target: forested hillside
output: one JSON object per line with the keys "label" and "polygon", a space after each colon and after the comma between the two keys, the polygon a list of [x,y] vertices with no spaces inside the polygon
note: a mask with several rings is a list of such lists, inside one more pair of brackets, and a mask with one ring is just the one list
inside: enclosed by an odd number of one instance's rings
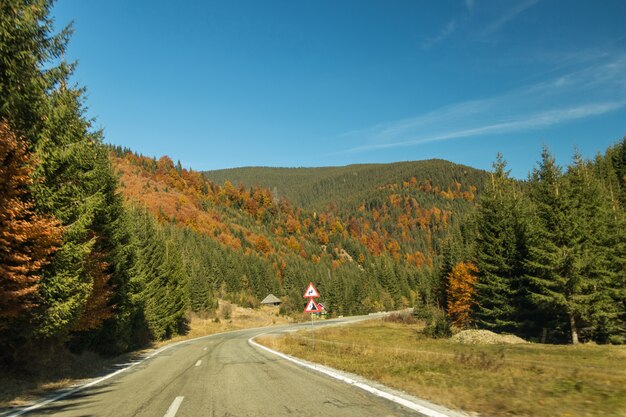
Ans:
{"label": "forested hillside", "polygon": [[[277,169],[253,168],[223,172],[247,172],[262,182],[278,184],[272,190],[255,185],[251,188],[225,180],[223,186],[204,180],[196,173],[174,166],[168,158],[148,159],[117,148],[116,165],[122,174],[127,196],[148,206],[165,223],[183,224],[222,243],[236,259],[244,253],[266,265],[266,277],[250,281],[246,272],[232,275],[233,282],[243,282],[238,300],[256,301],[267,287],[284,297],[288,312],[299,302],[298,288],[304,285],[307,278],[298,277],[298,270],[318,281],[330,301],[329,306],[337,315],[411,306],[431,324],[435,333],[447,334],[450,323],[462,328],[474,326],[521,335],[532,340],[558,342],[585,340],[622,343],[626,333],[626,247],[624,201],[626,143],[624,139],[591,162],[574,153],[572,164],[564,169],[556,165],[547,148],[527,182],[509,179],[505,161],[500,156],[491,175],[442,161],[310,169]],[[313,208],[294,207],[277,192],[279,185]],[[317,199],[299,184],[318,184]],[[189,192],[184,184],[196,184],[197,192]],[[232,283],[222,295],[234,294]],[[224,286],[219,277],[212,287]]]}
{"label": "forested hillside", "polygon": [[[183,168],[166,157],[151,159],[118,147],[113,149],[113,159],[127,201],[144,206],[164,224],[177,225],[212,247],[217,256],[204,257],[206,276],[209,286],[222,297],[255,305],[271,290],[284,299],[283,312],[300,310],[302,287],[310,280],[318,282],[331,311],[336,314],[360,313],[411,306],[419,299],[428,304],[434,304],[434,288],[442,242],[451,230],[459,230],[463,219],[474,210],[477,188],[485,180],[485,173],[441,161],[372,166],[378,171],[395,173],[390,178],[403,176],[401,180],[384,182],[385,177],[378,173],[371,189],[366,190],[357,182],[350,183],[353,194],[344,193],[346,207],[335,201],[323,210],[313,210],[292,205],[289,200],[259,186],[248,187],[240,183],[236,188],[228,179],[222,186],[210,181],[199,173]],[[432,168],[449,167],[442,171]],[[330,188],[325,194],[334,195]],[[251,269],[247,265],[258,265]]]}
{"label": "forested hillside", "polygon": [[[270,291],[283,298],[283,313],[301,312],[301,291],[309,280],[317,283],[332,314],[350,314],[410,306],[417,302],[434,305],[441,240],[463,223],[463,217],[472,211],[481,185],[478,171],[439,162],[446,170],[398,164],[387,179],[386,167],[370,167],[363,173],[368,183],[341,181],[342,187],[321,184],[326,193],[311,192],[335,203],[314,210],[295,204],[264,187],[212,183],[200,174],[173,164],[167,156],[156,160],[102,145],[102,135],[85,116],[84,89],[69,82],[75,66],[62,60],[72,28],[56,32],[49,14],[51,3],[10,0],[0,7],[3,25],[0,34],[0,99],[2,178],[0,213],[1,258],[0,327],[1,360],[8,364],[28,363],[30,357],[52,354],[57,348],[92,349],[107,353],[120,352],[184,332],[189,311],[212,311],[221,297],[254,307]],[[345,204],[335,196],[350,196]],[[366,190],[362,197],[353,191]]]}
{"label": "forested hillside", "polygon": [[270,292],[282,298],[282,314],[302,312],[302,292],[309,281],[316,282],[331,315],[354,314],[413,306],[435,335],[447,335],[451,322],[459,327],[480,327],[519,334],[537,341],[574,342],[581,340],[617,343],[626,342],[626,140],[621,141],[591,162],[576,154],[571,165],[563,170],[545,149],[528,182],[510,180],[501,157],[492,174],[440,160],[313,169],[242,169],[203,174],[183,167],[165,156],[158,160],[102,143],[103,136],[85,115],[84,89],[69,82],[74,66],[63,59],[71,29],[55,32],[49,16],[50,2],[7,0],[0,3],[0,279],[0,362],[14,368],[34,357],[53,356],[56,349],[94,350],[111,355],[186,332],[189,312],[213,313],[219,298],[254,307]]}
{"label": "forested hillside", "polygon": [[581,340],[605,343],[626,343],[626,203],[624,196],[626,181],[626,137],[590,162],[575,151],[571,164],[564,168],[557,165],[549,150],[545,148],[528,181],[522,183],[509,178],[506,163],[501,155],[495,163],[491,179],[472,219],[472,229],[465,239],[452,240],[449,253],[441,271],[442,286],[447,288],[445,303],[449,317],[460,327],[476,326],[502,332],[515,333],[536,341],[577,343]]}
{"label": "forested hillside", "polygon": [[372,199],[375,191],[389,184],[399,184],[411,178],[428,179],[438,191],[449,191],[461,185],[467,192],[473,187],[472,192],[476,193],[476,186],[480,187],[483,182],[484,172],[468,167],[441,160],[429,160],[392,163],[388,164],[362,164],[339,167],[296,168],[247,167],[203,172],[214,183],[222,184],[228,180],[234,185],[259,186],[270,189],[276,198],[285,197],[295,205],[312,210],[320,210],[334,206],[347,210],[354,210],[365,201]]}

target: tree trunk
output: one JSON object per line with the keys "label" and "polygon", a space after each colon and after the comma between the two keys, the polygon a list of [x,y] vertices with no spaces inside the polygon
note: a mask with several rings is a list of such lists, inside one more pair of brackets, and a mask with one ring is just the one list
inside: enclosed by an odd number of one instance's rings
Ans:
{"label": "tree trunk", "polygon": [[569,312],[569,318],[571,330],[572,344],[574,345],[578,344],[579,340],[578,339],[578,335],[575,318],[573,314]]}

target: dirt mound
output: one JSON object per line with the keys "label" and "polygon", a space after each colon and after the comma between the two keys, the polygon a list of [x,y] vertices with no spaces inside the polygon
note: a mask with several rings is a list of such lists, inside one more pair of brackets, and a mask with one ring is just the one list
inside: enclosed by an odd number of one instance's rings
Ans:
{"label": "dirt mound", "polygon": [[464,330],[452,336],[450,340],[460,343],[467,344],[514,344],[529,343],[522,338],[512,335],[502,335],[486,330]]}

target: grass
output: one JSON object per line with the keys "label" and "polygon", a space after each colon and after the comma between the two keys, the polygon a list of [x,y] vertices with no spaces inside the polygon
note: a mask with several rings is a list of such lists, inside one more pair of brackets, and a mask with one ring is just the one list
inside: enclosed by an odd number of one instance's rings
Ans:
{"label": "grass", "polygon": [[526,344],[514,345],[463,345],[446,340],[425,338],[422,334],[423,325],[387,322],[376,320],[351,326],[315,330],[315,348],[313,352],[309,332],[304,331],[283,337],[264,337],[258,341],[271,348],[308,360],[357,374],[450,408],[492,416],[626,416],[626,347],[589,345],[571,346]]}
{"label": "grass", "polygon": [[194,315],[190,315],[190,328],[187,333],[155,344],[156,348],[171,343],[228,331],[290,323],[301,320],[299,317],[295,318],[277,315],[279,309],[271,307],[262,306],[257,309],[250,309],[226,302],[220,302],[220,306],[215,314],[206,316]]}
{"label": "grass", "polygon": [[22,371],[18,372],[0,368],[0,407],[17,406],[24,405],[51,392],[78,384],[85,380],[110,372],[116,364],[126,363],[138,357],[149,349],[156,348],[174,342],[232,330],[267,326],[292,322],[292,319],[277,315],[277,310],[269,307],[263,307],[256,309],[245,308],[222,301],[218,310],[214,316],[206,316],[190,315],[189,320],[189,331],[185,334],[165,341],[157,342],[145,349],[110,358],[102,357],[92,352],[85,352],[79,355],[73,354],[65,349],[58,349],[50,354],[48,360],[41,360],[34,364],[26,372]]}
{"label": "grass", "polygon": [[57,390],[62,389],[103,373],[111,366],[116,363],[126,363],[139,353],[123,355],[115,358],[104,358],[92,352],[85,352],[81,354],[74,354],[65,349],[56,348],[53,352],[49,352],[46,358],[35,358],[30,364],[28,369],[20,371],[0,368],[0,407],[15,406],[23,406],[33,399],[37,398]]}

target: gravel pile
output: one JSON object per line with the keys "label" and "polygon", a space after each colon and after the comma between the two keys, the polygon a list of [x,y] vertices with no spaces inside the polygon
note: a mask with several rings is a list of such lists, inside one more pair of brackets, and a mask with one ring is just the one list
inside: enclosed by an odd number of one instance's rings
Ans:
{"label": "gravel pile", "polygon": [[487,330],[464,330],[452,336],[450,340],[460,343],[467,344],[514,344],[529,343],[522,338],[512,335],[500,335]]}

